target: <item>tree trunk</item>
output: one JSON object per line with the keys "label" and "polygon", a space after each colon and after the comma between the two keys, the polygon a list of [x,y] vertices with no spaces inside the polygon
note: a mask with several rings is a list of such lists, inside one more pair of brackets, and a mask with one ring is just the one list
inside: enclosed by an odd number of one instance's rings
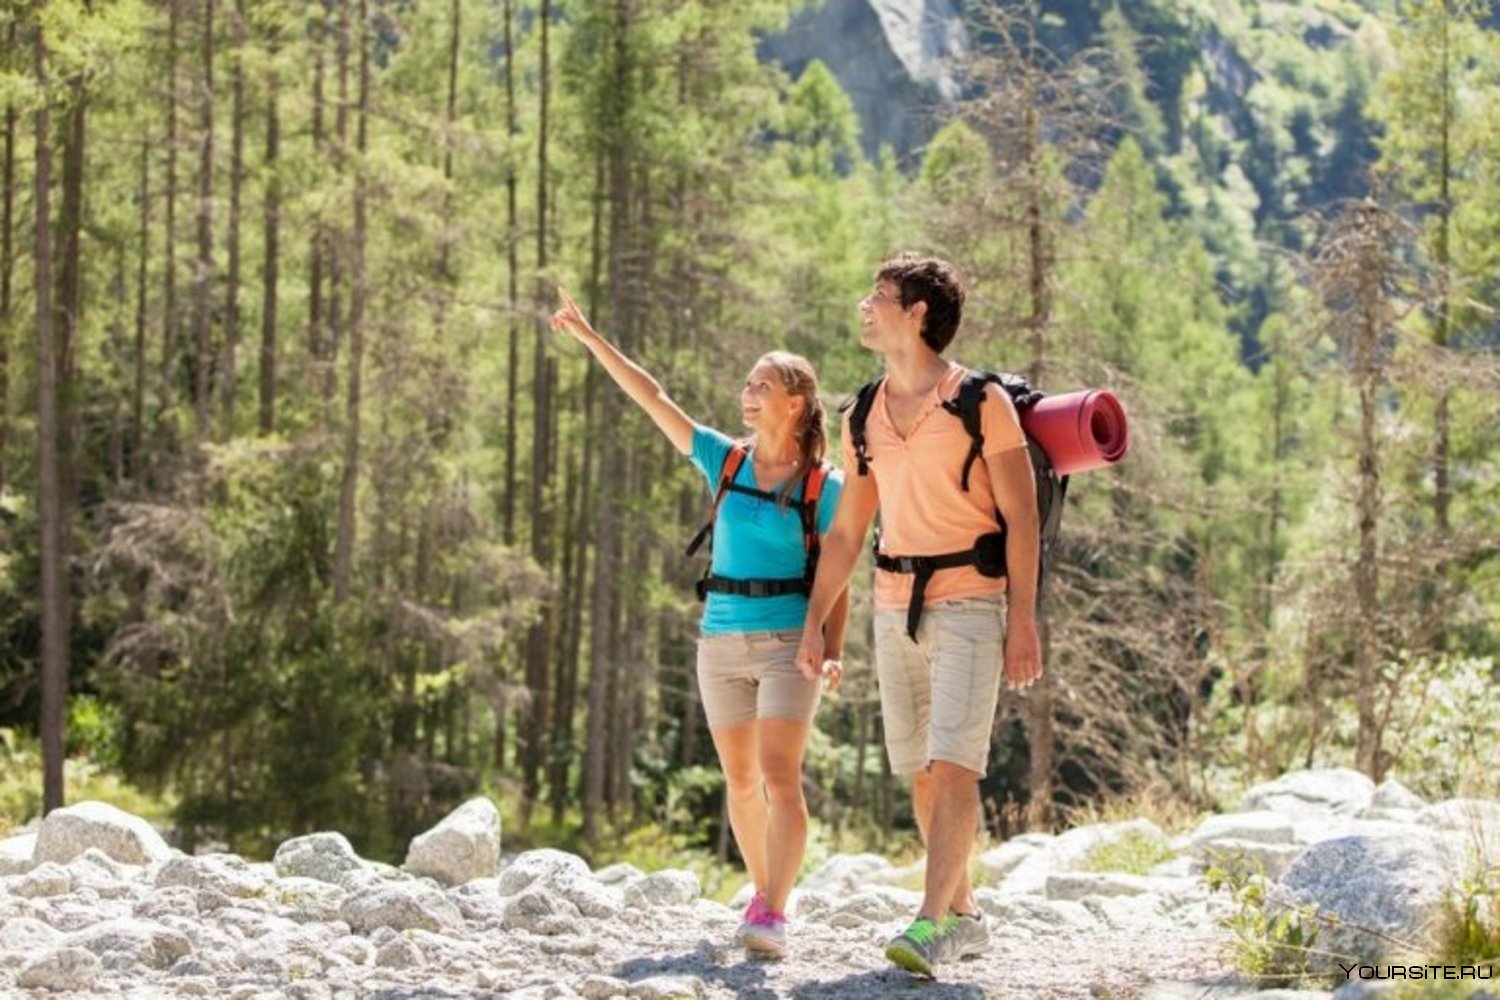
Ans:
{"label": "tree trunk", "polygon": [[[36,364],[38,419],[38,499],[42,634],[40,729],[43,759],[43,813],[64,805],[64,758],[69,631],[66,579],[62,483],[59,458],[59,403],[58,364],[54,332],[51,213],[51,115],[44,99],[35,112],[35,234]],[[35,81],[44,96],[48,86],[48,53],[42,25],[36,24],[33,44]]]}
{"label": "tree trunk", "polygon": [[[321,384],[319,376],[324,355],[323,333],[324,317],[324,275],[325,259],[329,253],[327,228],[320,214],[313,220],[310,252],[308,350],[310,363],[308,367],[310,387]],[[312,137],[314,159],[321,163],[325,161],[328,154],[326,146],[324,79],[325,73],[326,13],[320,1],[315,28],[316,37],[313,44]],[[322,414],[326,421],[326,406]]]}
{"label": "tree trunk", "polygon": [[[342,298],[346,291],[349,234],[346,227],[338,226],[330,234],[328,269],[328,296],[326,304],[322,394],[328,423],[332,424],[338,389],[337,365],[346,318],[343,309]],[[339,18],[335,50],[337,74],[337,95],[334,130],[335,142],[334,160],[342,177],[348,168],[349,54],[350,47],[349,2],[339,4]]]}
{"label": "tree trunk", "polygon": [[515,157],[518,128],[514,85],[513,0],[504,0],[505,85],[507,133],[508,137],[506,181],[507,203],[506,246],[508,278],[507,340],[508,350],[506,392],[505,465],[503,512],[503,537],[507,547],[515,544],[515,500],[517,492],[517,436],[519,357],[519,324],[516,317],[519,304],[518,228],[517,211],[518,182]]}
{"label": "tree trunk", "polygon": [[[266,176],[264,212],[264,255],[262,269],[262,320],[260,354],[258,427],[262,434],[270,434],[275,430],[278,367],[277,326],[281,192],[279,157],[280,135],[279,104],[279,77],[273,65],[268,77],[267,112],[264,168]],[[273,45],[271,53],[274,60],[275,49]]]}
{"label": "tree trunk", "polygon": [[199,118],[201,147],[198,179],[197,242],[198,256],[194,279],[194,308],[193,321],[195,348],[194,391],[196,436],[199,442],[207,439],[210,428],[212,351],[211,340],[212,314],[211,296],[214,277],[212,212],[214,147],[214,83],[213,72],[215,0],[202,0],[202,88],[199,98]]}
{"label": "tree trunk", "polygon": [[[1451,327],[1451,255],[1452,205],[1451,197],[1452,149],[1452,131],[1455,99],[1451,60],[1451,40],[1449,8],[1445,2],[1443,9],[1441,55],[1443,98],[1441,102],[1440,123],[1438,226],[1436,257],[1438,288],[1437,314],[1433,332],[1433,344],[1442,352],[1449,346]],[[1433,451],[1434,486],[1434,521],[1438,544],[1445,548],[1449,538],[1452,489],[1450,478],[1451,424],[1448,379],[1444,374],[1439,380],[1435,412],[1435,429]],[[1443,550],[1438,559],[1439,578],[1446,573],[1446,554]]]}
{"label": "tree trunk", "polygon": [[148,314],[147,292],[149,255],[150,211],[150,154],[152,149],[149,131],[142,139],[139,190],[140,220],[136,282],[135,333],[128,471],[128,475],[139,485],[142,481],[144,469],[144,417],[146,366],[146,338]]}
{"label": "tree trunk", "polygon": [[348,380],[344,432],[344,465],[341,484],[335,554],[334,592],[336,604],[345,601],[350,593],[356,529],[356,504],[360,451],[360,404],[364,342],[364,322],[368,293],[368,279],[365,261],[367,221],[365,166],[364,158],[368,147],[368,124],[370,93],[369,21],[367,0],[359,0],[357,11],[359,53],[355,174],[353,201],[354,228],[350,253],[353,284],[348,328],[349,336]]}
{"label": "tree trunk", "polygon": [[[1023,152],[1026,164],[1027,234],[1029,253],[1028,285],[1031,302],[1032,359],[1028,375],[1033,385],[1041,385],[1045,374],[1052,305],[1053,267],[1046,224],[1043,191],[1043,144],[1040,117],[1030,108],[1026,114],[1026,147]],[[1050,626],[1044,605],[1038,593],[1036,616],[1044,671],[1026,698],[1026,716],[1030,755],[1028,782],[1029,795],[1027,825],[1030,830],[1047,830],[1051,827],[1055,755],[1054,706],[1058,682],[1050,658]]]}
{"label": "tree trunk", "polygon": [[241,334],[240,295],[241,261],[241,207],[244,176],[244,137],[245,97],[244,64],[246,45],[246,21],[245,0],[236,0],[231,16],[233,54],[231,66],[231,150],[226,289],[224,328],[224,353],[222,381],[222,417],[221,438],[227,440],[233,436],[237,374],[238,351]]}
{"label": "tree trunk", "polygon": [[[10,347],[13,313],[13,287],[15,256],[14,232],[15,186],[15,145],[18,126],[18,113],[13,103],[7,102],[4,114],[3,162],[0,166],[0,183],[3,187],[3,206],[0,210],[0,493],[4,493],[7,482],[6,458],[10,435]],[[7,51],[18,52],[17,22],[12,20],[6,29]]]}
{"label": "tree trunk", "polygon": [[180,0],[166,0],[168,9],[166,169],[164,199],[164,264],[162,385],[160,408],[167,420],[179,378],[177,294],[176,221],[178,131],[178,65],[177,52],[180,30]]}
{"label": "tree trunk", "polygon": [[[542,0],[540,11],[540,41],[536,255],[538,272],[536,292],[533,352],[533,426],[531,504],[532,510],[532,557],[547,574],[553,569],[552,521],[549,460],[551,449],[549,434],[553,402],[549,389],[546,316],[551,295],[545,276],[548,264],[548,138],[550,89],[549,26],[551,17],[549,0]],[[528,812],[540,794],[539,772],[546,755],[546,734],[549,721],[549,675],[547,653],[554,617],[554,604],[549,600],[529,633],[525,677],[531,699],[521,731],[522,749],[523,808]]]}
{"label": "tree trunk", "polygon": [[[612,683],[617,669],[619,506],[605,503],[597,509],[598,525],[591,620],[591,645],[583,815],[585,835],[592,843],[598,836],[607,793],[610,716],[621,708],[611,700]],[[630,15],[627,0],[616,0],[610,55],[614,61],[614,86],[606,119],[614,124],[606,142],[604,178],[608,187],[609,209],[608,268],[610,307],[608,311],[622,346],[627,348],[632,321],[626,284],[626,261],[631,191],[625,137],[619,132],[628,100],[629,71],[627,35]],[[624,463],[616,445],[616,433],[621,415],[619,392],[608,391],[603,394],[596,446],[600,455],[600,489],[607,492],[619,488]]]}
{"label": "tree trunk", "polygon": [[1382,331],[1379,315],[1380,278],[1379,271],[1362,281],[1361,324],[1356,336],[1355,361],[1360,401],[1360,427],[1356,508],[1358,541],[1354,586],[1358,610],[1355,657],[1358,730],[1356,751],[1357,767],[1374,780],[1379,781],[1379,733],[1376,722],[1376,675],[1378,654],[1378,615],[1377,523],[1379,503],[1379,455],[1376,434],[1378,374],[1376,356]]}

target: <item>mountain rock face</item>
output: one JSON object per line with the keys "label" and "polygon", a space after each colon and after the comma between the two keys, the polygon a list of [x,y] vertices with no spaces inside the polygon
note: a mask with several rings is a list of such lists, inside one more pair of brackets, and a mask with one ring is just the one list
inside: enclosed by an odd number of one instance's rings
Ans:
{"label": "mountain rock face", "polygon": [[852,100],[861,124],[861,145],[872,159],[882,146],[889,145],[904,164],[909,164],[938,126],[943,109],[958,93],[951,60],[964,52],[968,40],[959,13],[953,0],[829,0],[797,16],[784,33],[767,38],[762,45],[761,57],[780,64],[795,78],[815,59],[825,63]]}

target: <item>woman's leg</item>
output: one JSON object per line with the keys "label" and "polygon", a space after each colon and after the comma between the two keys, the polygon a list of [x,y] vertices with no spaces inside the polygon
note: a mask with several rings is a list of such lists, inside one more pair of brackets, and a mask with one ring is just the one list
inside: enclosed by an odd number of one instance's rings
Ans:
{"label": "woman's leg", "polygon": [[766,863],[766,882],[762,884],[766,894],[768,907],[783,913],[806,851],[808,813],[802,789],[802,764],[810,723],[796,720],[767,718],[759,720],[759,767],[764,780],[769,808],[763,850]]}
{"label": "woman's leg", "polygon": [[769,813],[763,787],[759,748],[758,723],[753,720],[743,724],[710,728],[711,733],[725,777],[729,818],[737,843],[755,887],[763,892],[768,884],[768,874],[766,848]]}

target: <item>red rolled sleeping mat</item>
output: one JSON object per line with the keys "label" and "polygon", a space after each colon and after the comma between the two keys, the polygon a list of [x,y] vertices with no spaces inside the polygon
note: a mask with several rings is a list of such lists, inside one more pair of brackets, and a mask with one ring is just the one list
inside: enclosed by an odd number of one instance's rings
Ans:
{"label": "red rolled sleeping mat", "polygon": [[1128,449],[1128,431],[1125,411],[1116,397],[1107,390],[1094,389],[1046,396],[1020,416],[1023,428],[1042,447],[1059,475],[1068,475],[1104,467],[1120,461]]}

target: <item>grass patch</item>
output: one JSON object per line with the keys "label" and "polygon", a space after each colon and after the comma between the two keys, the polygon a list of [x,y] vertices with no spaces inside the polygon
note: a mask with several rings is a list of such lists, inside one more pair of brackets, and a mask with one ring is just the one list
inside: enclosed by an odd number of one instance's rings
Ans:
{"label": "grass patch", "polygon": [[1082,861],[1082,870],[1099,873],[1121,873],[1135,875],[1146,875],[1158,865],[1176,856],[1166,843],[1155,838],[1132,832],[1112,842],[1101,844],[1092,849]]}
{"label": "grass patch", "polygon": [[[0,838],[5,836],[41,815],[43,800],[43,774],[39,742],[12,729],[0,729]],[[173,797],[152,795],[137,788],[85,756],[68,759],[64,769],[64,796],[66,804],[94,800],[108,803],[164,829],[171,827],[175,801]]]}

